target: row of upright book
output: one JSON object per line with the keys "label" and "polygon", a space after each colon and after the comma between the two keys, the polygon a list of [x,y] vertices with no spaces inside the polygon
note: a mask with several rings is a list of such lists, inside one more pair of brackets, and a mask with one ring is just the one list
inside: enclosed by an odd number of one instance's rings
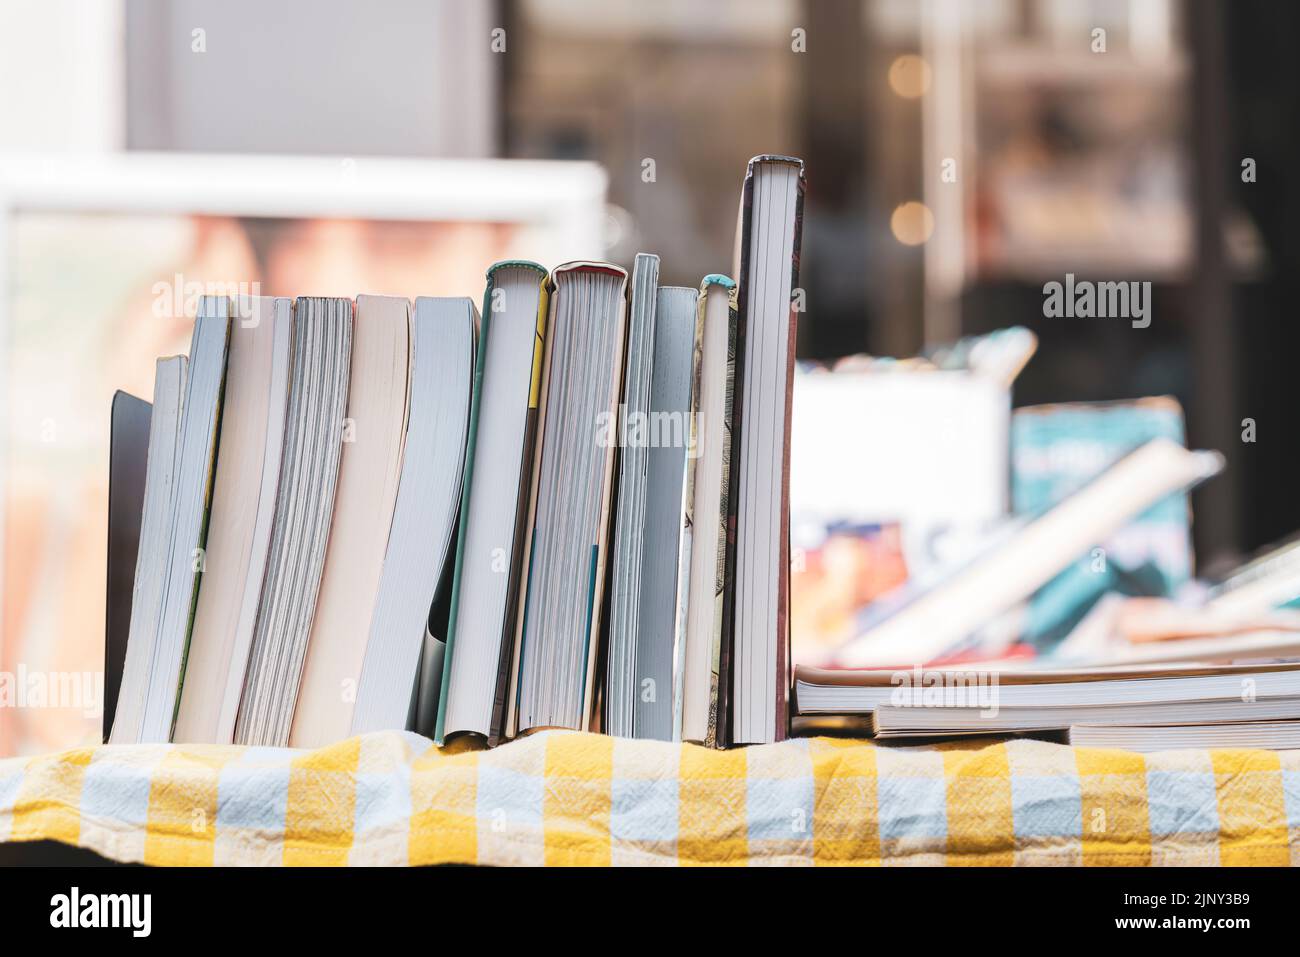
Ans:
{"label": "row of upright book", "polygon": [[199,307],[189,356],[159,359],[152,404],[119,392],[114,403],[110,488],[107,736],[112,742],[166,741],[314,747],[367,731],[410,728],[438,740],[472,734],[493,743],[541,728],[600,730],[624,736],[728,745],[780,740],[789,723],[789,430],[804,177],[799,159],[760,155],[747,167],[737,230],[736,280],[709,274],[697,288],[660,286],[658,256],[639,254],[630,272],[607,262],[571,262],[549,271],[532,262],[499,262],[489,269],[481,314],[467,298],[205,298]]}

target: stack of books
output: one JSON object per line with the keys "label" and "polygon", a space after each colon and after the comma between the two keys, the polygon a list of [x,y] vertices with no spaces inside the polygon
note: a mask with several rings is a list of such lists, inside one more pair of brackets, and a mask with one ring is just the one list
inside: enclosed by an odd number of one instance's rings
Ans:
{"label": "stack of books", "polygon": [[1300,661],[1132,668],[1102,667],[1079,670],[1001,670],[952,667],[937,669],[831,671],[797,667],[794,687],[801,724],[810,730],[838,725],[885,738],[944,738],[983,734],[1061,734],[1070,744],[1147,751],[1184,747],[1245,747],[1279,749],[1300,747]]}
{"label": "stack of books", "polygon": [[884,738],[934,739],[984,734],[1023,734],[1052,737],[1077,745],[1149,751],[1183,747],[1247,747],[1281,749],[1300,746],[1300,660],[1283,658],[1300,654],[1300,615],[1291,605],[1300,598],[1295,542],[1274,550],[1226,577],[1197,601],[1107,594],[1052,654],[1035,659],[981,656],[980,629],[1031,597],[1084,554],[1103,577],[1108,555],[1095,543],[1112,540],[1134,520],[1153,521],[1153,508],[1216,474],[1224,464],[1217,453],[1190,451],[1163,435],[1142,444],[1053,505],[1004,526],[971,555],[935,579],[907,584],[872,604],[873,620],[863,633],[838,649],[834,669],[800,666],[795,668],[795,729],[800,733],[848,731]]}
{"label": "stack of books", "polygon": [[413,728],[438,740],[470,734],[494,743],[541,728],[567,728],[722,746],[782,740],[789,728],[789,438],[804,175],[799,159],[760,155],[746,169],[738,222],[736,276],[706,275],[698,288],[660,286],[658,257],[638,255],[630,273],[615,264],[502,262],[489,268],[481,313],[465,298],[205,298],[199,309],[189,356],[159,359],[152,407],[120,392],[114,402],[110,487],[108,677],[112,742],[170,741],[313,747],[372,730]]}

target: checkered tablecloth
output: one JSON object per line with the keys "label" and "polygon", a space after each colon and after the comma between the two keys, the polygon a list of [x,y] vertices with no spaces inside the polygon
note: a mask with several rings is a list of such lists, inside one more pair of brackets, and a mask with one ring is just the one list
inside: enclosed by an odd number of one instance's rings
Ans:
{"label": "checkered tablecloth", "polygon": [[490,751],[441,751],[419,735],[390,732],[361,736],[318,751],[177,745],[108,746],[0,761],[0,841],[59,840],[122,861],[168,864],[1002,864],[1300,864],[1300,752],[1182,751],[1149,755],[1082,749],[1029,740],[922,747],[879,746],[861,741],[814,739],[729,751],[565,732],[540,733]]}

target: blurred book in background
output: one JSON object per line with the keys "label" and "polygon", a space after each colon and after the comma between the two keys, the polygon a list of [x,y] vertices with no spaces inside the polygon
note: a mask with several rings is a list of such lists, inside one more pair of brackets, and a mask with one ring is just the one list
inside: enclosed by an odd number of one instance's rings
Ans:
{"label": "blurred book in background", "polygon": [[823,663],[864,629],[873,602],[907,582],[924,581],[962,557],[1008,514],[1010,385],[1036,347],[1036,339],[1028,330],[1013,328],[964,340],[907,360],[862,356],[848,357],[831,366],[802,365],[796,378],[792,436],[791,529],[793,551],[792,622],[795,660],[804,663]]}
{"label": "blurred book in background", "polygon": [[[1138,446],[1158,437],[1185,443],[1184,413],[1172,397],[1152,397],[1123,402],[1067,403],[1016,409],[1011,422],[1011,485],[1013,508],[1016,515],[1033,515],[1060,502]],[[1049,650],[1069,633],[1103,594],[1110,592],[1142,596],[1171,596],[1191,578],[1193,561],[1187,493],[1182,491],[1164,498],[1073,562],[1035,595],[1026,609],[1022,638],[1041,650]]]}

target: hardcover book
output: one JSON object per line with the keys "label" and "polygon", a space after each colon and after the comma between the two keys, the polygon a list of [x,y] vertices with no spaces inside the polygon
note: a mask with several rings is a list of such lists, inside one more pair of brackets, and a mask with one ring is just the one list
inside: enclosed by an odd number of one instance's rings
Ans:
{"label": "hardcover book", "polygon": [[[613,556],[608,603],[607,674],[604,692],[605,724],[608,733],[628,737],[635,737],[636,684],[636,656],[640,626],[641,576],[645,552],[647,481],[648,442],[620,442]],[[641,253],[635,259],[631,283],[624,381],[617,436],[622,440],[632,422],[647,423],[650,417],[652,376],[654,369],[659,256]]]}
{"label": "hardcover book", "polygon": [[139,547],[146,481],[148,447],[152,405],[119,389],[114,395],[111,408],[106,601],[105,679],[102,740],[108,742],[121,685],[130,627],[133,585]]}
{"label": "hardcover book", "polygon": [[522,580],[526,583],[518,632],[518,662],[510,712],[517,732],[549,727],[590,730],[595,722],[596,664],[601,626],[616,442],[599,436],[616,417],[622,374],[627,305],[627,272],[609,263],[575,262],[554,269],[542,383],[538,450],[529,507],[529,537]]}
{"label": "hardcover book", "polygon": [[463,484],[439,702],[433,734],[439,744],[452,734],[472,733],[497,743],[505,732],[508,692],[513,672],[528,506],[534,464],[549,297],[547,271],[536,263],[507,260],[488,269],[472,388]]}
{"label": "hardcover book", "polygon": [[695,460],[689,522],[693,535],[690,558],[690,580],[683,661],[682,716],[681,739],[718,746],[720,677],[727,581],[728,503],[731,492],[732,415],[734,396],[737,320],[736,283],[726,276],[710,275],[702,280],[697,301],[697,336],[696,385],[693,392],[696,413]]}
{"label": "hardcover book", "polygon": [[789,475],[790,423],[797,324],[799,263],[805,181],[801,159],[763,154],[749,161],[743,186],[737,232],[738,324],[735,402],[733,412],[733,498],[729,500],[728,565],[732,579],[725,591],[731,603],[723,616],[730,630],[721,652],[729,722],[724,740],[735,745],[783,740],[788,734],[789,648]]}

